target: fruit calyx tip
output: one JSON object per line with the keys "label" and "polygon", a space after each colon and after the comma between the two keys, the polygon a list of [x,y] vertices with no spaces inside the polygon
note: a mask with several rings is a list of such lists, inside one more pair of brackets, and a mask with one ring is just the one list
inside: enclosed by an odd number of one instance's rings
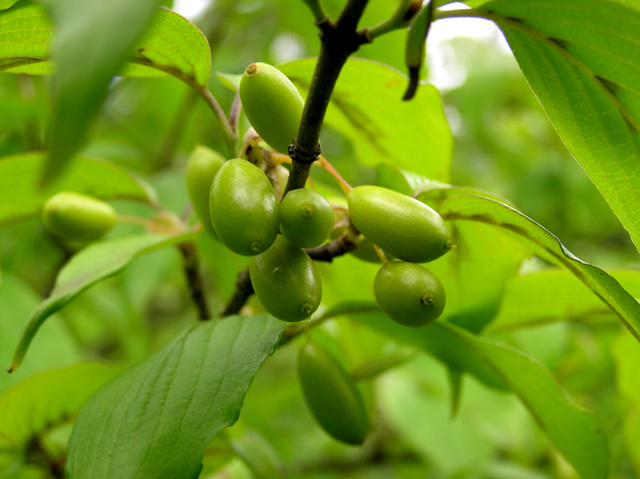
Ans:
{"label": "fruit calyx tip", "polygon": [[258,67],[256,63],[251,63],[246,69],[246,73],[249,75],[253,74],[257,71]]}

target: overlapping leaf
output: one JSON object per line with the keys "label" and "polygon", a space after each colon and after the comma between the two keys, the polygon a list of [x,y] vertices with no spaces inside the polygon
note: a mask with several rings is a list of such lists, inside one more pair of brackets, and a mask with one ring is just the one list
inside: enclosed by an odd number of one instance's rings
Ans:
{"label": "overlapping leaf", "polygon": [[[438,91],[431,85],[422,85],[415,98],[409,102],[400,101],[406,87],[407,78],[395,70],[378,63],[357,59],[350,59],[343,68],[333,94],[331,104],[327,112],[326,123],[336,128],[354,143],[360,163],[372,166],[384,163],[417,173],[437,181],[447,182],[450,175],[452,138]],[[315,66],[315,59],[304,59],[278,66],[306,96]]]}
{"label": "overlapping leaf", "polygon": [[80,251],[62,268],[58,276],[53,290],[48,298],[44,300],[30,318],[16,350],[11,368],[14,371],[21,363],[35,334],[46,319],[93,285],[120,272],[138,255],[189,240],[192,234],[173,236],[154,234],[148,235],[132,236],[93,244]]}
{"label": "overlapping leaf", "polygon": [[[208,82],[210,71],[210,51],[206,39],[196,27],[181,16],[169,11],[156,9],[157,0],[131,2],[124,0],[100,3],[72,0],[61,2],[48,1],[56,29],[56,42],[53,46],[57,79],[50,162],[47,175],[53,177],[79,148],[92,118],[97,113],[111,78],[117,73],[127,76],[160,76],[171,73],[186,82],[204,87]],[[51,60],[53,30],[48,16],[42,7],[23,0],[12,8],[0,13],[0,70],[16,73],[49,74],[55,70]],[[131,61],[123,68],[123,64],[127,59]]]}
{"label": "overlapping leaf", "polygon": [[265,315],[251,317],[235,316],[194,326],[165,348],[110,383],[90,399],[77,420],[69,444],[67,470],[71,478],[114,478],[126,479],[158,477],[180,479],[195,478],[200,473],[202,456],[207,445],[219,430],[236,422],[247,389],[257,370],[276,345],[284,323]]}
{"label": "overlapping leaf", "polygon": [[65,175],[49,187],[43,190],[38,187],[38,179],[46,155],[42,153],[31,153],[6,157],[0,160],[0,226],[36,215],[46,200],[55,193],[69,190],[83,193],[104,199],[126,199],[147,202],[152,201],[152,194],[148,186],[119,166],[108,162],[86,157],[77,157],[71,163]]}
{"label": "overlapping leaf", "polygon": [[534,221],[507,205],[494,200],[472,195],[461,195],[444,200],[439,213],[447,219],[468,220],[478,221],[494,225],[515,233],[541,257],[570,271],[597,295],[621,320],[638,340],[640,340],[640,304],[610,275],[601,269],[585,262],[576,257],[561,244],[560,240]]}
{"label": "overlapping leaf", "polygon": [[0,397],[0,447],[11,449],[18,449],[23,447],[34,437],[61,422],[69,420],[79,413],[80,409],[94,392],[121,371],[119,367],[98,363],[78,363],[64,368],[51,370],[32,376],[4,392]]}
{"label": "overlapping leaf", "polygon": [[504,33],[525,76],[569,150],[591,178],[629,233],[636,246],[640,247],[640,134],[640,42],[637,33],[640,28],[640,12],[622,5],[601,0],[586,0],[578,2],[571,0],[497,0],[481,5],[480,15],[495,21]]}
{"label": "overlapping leaf", "polygon": [[470,373],[486,382],[492,376],[497,380],[496,384],[514,391],[534,417],[552,443],[576,469],[584,479],[604,479],[608,471],[608,447],[606,438],[594,415],[575,406],[567,399],[549,372],[540,364],[516,350],[474,335],[443,321],[438,321],[424,328],[412,329],[401,326],[382,314],[352,315],[355,319],[397,340],[427,351],[451,366],[457,366],[458,371]]}

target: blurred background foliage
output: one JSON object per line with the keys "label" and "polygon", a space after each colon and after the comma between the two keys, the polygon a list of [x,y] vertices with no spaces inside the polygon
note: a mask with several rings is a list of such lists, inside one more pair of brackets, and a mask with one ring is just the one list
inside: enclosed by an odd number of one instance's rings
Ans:
{"label": "blurred background foliage", "polygon": [[[551,447],[528,412],[514,396],[489,390],[472,378],[465,378],[458,414],[452,417],[450,384],[446,368],[426,354],[413,353],[399,366],[360,385],[376,421],[373,436],[362,449],[338,445],[315,426],[303,403],[295,372],[296,347],[285,347],[266,361],[250,388],[238,423],[215,438],[205,454],[202,478],[391,478],[514,479],[575,478],[577,474]],[[477,187],[498,194],[554,233],[578,256],[601,267],[638,266],[637,251],[602,197],[560,141],[498,33],[480,19],[474,28],[441,21],[433,29],[428,49],[428,69],[423,74],[440,88],[455,141],[451,184]],[[175,337],[196,316],[182,273],[180,252],[169,248],[138,258],[123,273],[92,288],[49,320],[36,339],[23,367],[15,375],[0,375],[0,393],[38,372],[89,358],[129,365],[143,359]],[[208,109],[186,86],[172,78],[148,79],[115,78],[100,116],[82,153],[110,160],[134,172],[157,189],[160,203],[180,215],[188,203],[184,175],[185,161],[197,143],[224,150],[221,137]],[[610,441],[613,479],[640,476],[640,452],[626,437],[625,424],[640,421],[625,399],[639,393],[623,385],[639,378],[625,368],[637,348],[621,325],[605,313],[597,321],[549,324],[516,331],[489,333],[534,357],[551,370],[571,399],[597,413]],[[213,71],[238,74],[253,60],[276,64],[318,54],[319,43],[309,10],[298,0],[178,0],[164,4],[188,15],[203,31],[212,45]],[[0,365],[7,366],[24,322],[52,286],[56,273],[70,254],[33,219],[0,230]],[[0,74],[0,156],[42,149],[47,131],[52,78]],[[330,347],[350,371],[384,353],[407,352],[405,347],[344,317],[313,332],[315,338]],[[56,478],[51,465],[63,455],[70,428],[64,424],[46,430],[19,455],[0,448],[0,478]],[[206,290],[213,310],[219,311],[231,293],[237,272],[247,263],[206,235],[199,238]],[[351,269],[371,276],[377,268],[349,256],[322,268],[326,301],[332,305],[343,295],[352,299],[371,299],[370,286],[348,279]],[[347,181],[355,185],[375,182],[376,170],[356,163],[351,143],[337,131],[327,128],[323,133],[323,150]],[[385,63],[403,72],[404,32],[393,32],[362,48],[355,56]],[[392,0],[371,0],[361,24],[372,25],[388,17],[398,3]],[[227,112],[234,95],[213,75],[209,86]],[[114,203],[119,212],[149,217],[153,212],[146,206],[122,201]],[[144,230],[137,226],[119,225],[111,236],[123,236]],[[335,17],[343,0],[325,0],[325,8]],[[525,263],[525,271],[545,266],[539,259]],[[314,172],[314,180],[331,184],[327,177]],[[246,309],[260,308],[253,298]],[[473,38],[463,32],[481,31]]]}

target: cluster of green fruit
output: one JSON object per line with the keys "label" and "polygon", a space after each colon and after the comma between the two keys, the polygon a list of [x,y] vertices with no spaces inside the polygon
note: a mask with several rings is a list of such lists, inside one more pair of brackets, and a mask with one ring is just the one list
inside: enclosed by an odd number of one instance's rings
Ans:
{"label": "cluster of green fruit", "polygon": [[[252,286],[263,307],[275,317],[288,322],[302,321],[315,312],[321,301],[322,287],[317,268],[304,249],[316,247],[328,240],[334,227],[334,212],[328,200],[314,190],[300,189],[291,191],[278,203],[274,188],[265,174],[259,167],[243,159],[226,160],[210,150],[200,148],[191,156],[187,171],[187,180],[194,208],[206,226],[234,253],[251,257],[249,269]],[[384,264],[375,278],[374,291],[377,302],[392,319],[405,326],[418,327],[428,324],[441,315],[445,305],[445,291],[436,276],[419,264],[434,260],[451,249],[452,240],[442,218],[430,207],[408,196],[378,186],[361,186],[351,190],[347,197],[350,218],[355,228],[372,244],[399,260]],[[334,357],[320,345],[309,341],[300,351],[298,362],[299,377],[307,404],[319,424],[334,438],[349,444],[362,444],[369,429],[369,421],[363,399],[353,381]],[[261,138],[277,151],[286,152],[297,133],[304,103],[297,90],[285,75],[270,65],[259,63],[248,66],[240,83],[240,95],[247,118]]]}

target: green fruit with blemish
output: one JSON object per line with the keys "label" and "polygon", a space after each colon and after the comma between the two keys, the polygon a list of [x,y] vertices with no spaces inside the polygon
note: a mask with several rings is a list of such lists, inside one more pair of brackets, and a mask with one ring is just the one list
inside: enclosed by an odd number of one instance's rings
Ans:
{"label": "green fruit with blemish", "polygon": [[304,105],[304,101],[293,83],[279,69],[264,63],[253,63],[248,66],[243,75],[240,84],[239,92],[245,114],[253,127],[264,141],[277,151],[287,154],[289,146],[297,135]]}
{"label": "green fruit with blemish", "polygon": [[403,262],[391,262],[381,268],[374,279],[374,292],[377,303],[389,317],[400,324],[411,327],[422,327],[437,319],[443,312],[446,301],[445,291],[441,283],[435,275],[421,265]]}
{"label": "green fruit with blemish", "polygon": [[331,205],[326,198],[316,191],[304,188],[291,191],[285,196],[280,205],[280,230],[290,243],[301,248],[312,248],[318,246],[328,239],[334,224],[334,214]]}
{"label": "green fruit with blemish", "polygon": [[238,254],[246,256],[255,256],[267,250],[275,241],[279,228],[278,202],[270,182],[260,169],[247,161],[240,159],[232,159],[222,165],[215,177],[211,189],[209,207],[212,223],[219,238],[229,249]]}
{"label": "green fruit with blemish", "polygon": [[203,146],[198,146],[191,154],[188,160],[186,172],[186,179],[188,192],[196,214],[201,221],[204,227],[211,233],[216,236],[215,230],[212,223],[209,208],[209,199],[212,184],[216,174],[225,161],[224,157],[215,151]]}
{"label": "green fruit with blemish", "polygon": [[47,230],[59,237],[66,240],[76,242],[86,242],[94,240],[106,234],[116,223],[116,214],[113,208],[107,203],[94,197],[74,192],[61,192],[51,197],[44,205],[42,212],[42,220]]}
{"label": "green fruit with blemish", "polygon": [[361,186],[353,189],[348,195],[349,211],[354,225],[372,243],[402,260],[417,263],[429,262],[438,258],[450,250],[452,246],[451,236],[441,216],[430,207],[410,197],[386,188],[375,186]]}
{"label": "green fruit with blemish", "polygon": [[297,322],[308,318],[319,306],[322,295],[322,283],[317,269],[311,258],[300,248],[292,245],[280,234],[273,245],[265,252],[252,258],[250,262],[250,278],[256,295],[267,312],[279,319],[288,322]]}
{"label": "green fruit with blemish", "polygon": [[362,444],[366,438],[370,427],[368,414],[362,397],[353,381],[335,358],[322,346],[314,342],[309,342],[300,349],[298,357],[298,373],[304,396],[305,401],[313,416],[321,427],[333,438],[346,444],[355,445]]}

